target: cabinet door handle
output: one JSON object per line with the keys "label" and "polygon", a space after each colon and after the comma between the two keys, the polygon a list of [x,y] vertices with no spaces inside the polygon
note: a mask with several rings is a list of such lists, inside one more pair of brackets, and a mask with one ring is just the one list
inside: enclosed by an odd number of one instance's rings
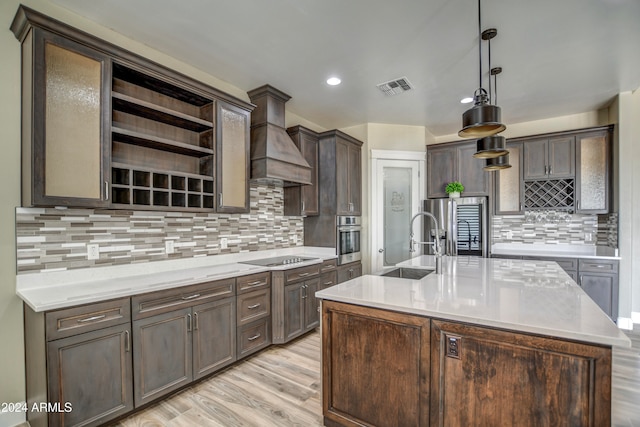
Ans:
{"label": "cabinet door handle", "polygon": [[580,281],[579,285],[582,286],[583,278],[583,277],[581,274],[579,278],[580,280]]}
{"label": "cabinet door handle", "polygon": [[220,193],[218,195],[218,205],[220,208],[223,204],[223,195],[224,194]]}
{"label": "cabinet door handle", "polygon": [[108,201],[109,199],[109,184],[106,180],[104,183],[105,191],[105,200]]}
{"label": "cabinet door handle", "polygon": [[520,203],[520,211],[523,211],[523,205],[524,204]]}
{"label": "cabinet door handle", "polygon": [[106,315],[103,314],[103,315],[94,316],[82,319],[78,319],[77,322],[78,323],[84,323],[91,322],[99,320],[106,318]]}
{"label": "cabinet door handle", "polygon": [[580,207],[580,200],[577,200],[577,208],[579,211]]}
{"label": "cabinet door handle", "polygon": [[302,205],[301,210],[303,212],[305,212],[305,201],[302,201]]}
{"label": "cabinet door handle", "polygon": [[129,352],[130,350],[130,334],[128,330],[126,330],[124,331],[125,337],[125,341],[124,346],[125,352]]}
{"label": "cabinet door handle", "polygon": [[249,341],[253,341],[261,337],[261,334],[259,333],[247,339]]}
{"label": "cabinet door handle", "polygon": [[198,330],[199,326],[199,320],[198,313],[196,312],[194,312],[193,317],[193,330]]}
{"label": "cabinet door handle", "polygon": [[548,174],[551,175],[552,173],[552,167],[550,164],[549,169],[549,170]]}
{"label": "cabinet door handle", "polygon": [[191,314],[188,314],[186,315],[187,319],[187,332],[191,332],[192,328],[191,321]]}
{"label": "cabinet door handle", "polygon": [[189,300],[194,299],[200,297],[200,294],[193,294],[193,295],[186,297],[182,297],[182,300]]}
{"label": "cabinet door handle", "polygon": [[254,305],[247,306],[248,309],[254,309],[260,307],[261,304],[259,302],[258,304],[254,304]]}

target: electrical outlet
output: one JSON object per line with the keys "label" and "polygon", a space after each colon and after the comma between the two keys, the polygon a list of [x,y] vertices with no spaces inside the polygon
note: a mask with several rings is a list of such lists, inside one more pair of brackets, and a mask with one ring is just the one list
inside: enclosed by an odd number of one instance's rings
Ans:
{"label": "electrical outlet", "polygon": [[291,239],[293,243],[293,244],[297,244],[298,242],[298,238],[297,234],[293,234],[295,235],[292,235],[292,239]]}
{"label": "electrical outlet", "polygon": [[166,254],[173,254],[175,251],[174,241],[172,240],[166,240],[165,243],[165,248]]}
{"label": "electrical outlet", "polygon": [[226,238],[221,238],[220,241],[220,245],[221,249],[227,249],[228,247],[228,239]]}
{"label": "electrical outlet", "polygon": [[99,258],[99,245],[97,244],[88,244],[87,247],[87,259],[90,260],[95,260]]}

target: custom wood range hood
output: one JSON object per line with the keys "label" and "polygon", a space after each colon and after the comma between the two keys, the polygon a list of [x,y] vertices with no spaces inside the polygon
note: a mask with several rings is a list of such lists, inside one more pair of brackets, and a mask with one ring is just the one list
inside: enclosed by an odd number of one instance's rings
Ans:
{"label": "custom wood range hood", "polygon": [[285,127],[285,103],[292,97],[269,85],[264,85],[248,92],[249,99],[257,106],[251,116],[251,147],[250,151],[251,165],[251,179],[282,182],[284,186],[303,185],[311,185],[311,168],[287,133]]}

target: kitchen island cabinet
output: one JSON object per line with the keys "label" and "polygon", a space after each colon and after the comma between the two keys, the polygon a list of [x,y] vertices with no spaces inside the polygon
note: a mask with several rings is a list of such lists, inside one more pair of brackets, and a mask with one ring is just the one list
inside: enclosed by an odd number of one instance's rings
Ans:
{"label": "kitchen island cabinet", "polygon": [[[325,426],[397,425],[397,419],[403,419],[402,425],[509,425],[536,426],[611,425],[611,351],[613,345],[630,346],[629,340],[582,290],[556,264],[544,261],[497,260],[471,257],[444,257],[443,274],[430,274],[420,280],[373,276],[364,276],[316,293],[322,300],[323,410]],[[434,269],[434,257],[420,256],[398,266]],[[403,351],[374,351],[385,344],[386,340]],[[388,384],[384,394],[376,393],[370,386]],[[384,368],[371,371],[382,364]]]}

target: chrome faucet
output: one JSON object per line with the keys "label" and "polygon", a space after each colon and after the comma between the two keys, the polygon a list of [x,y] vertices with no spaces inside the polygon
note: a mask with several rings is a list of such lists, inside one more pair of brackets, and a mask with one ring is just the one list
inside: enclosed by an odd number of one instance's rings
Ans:
{"label": "chrome faucet", "polygon": [[[415,244],[433,245],[436,259],[436,269],[435,274],[442,274],[442,248],[440,243],[439,226],[436,217],[432,214],[423,210],[422,212],[419,212],[413,216],[410,222],[410,245],[409,252],[411,253],[415,252]],[[425,216],[430,217],[433,221],[435,225],[435,230],[436,230],[434,242],[426,242],[416,241],[413,239],[414,235],[413,230],[413,224],[415,220],[419,216]]]}

